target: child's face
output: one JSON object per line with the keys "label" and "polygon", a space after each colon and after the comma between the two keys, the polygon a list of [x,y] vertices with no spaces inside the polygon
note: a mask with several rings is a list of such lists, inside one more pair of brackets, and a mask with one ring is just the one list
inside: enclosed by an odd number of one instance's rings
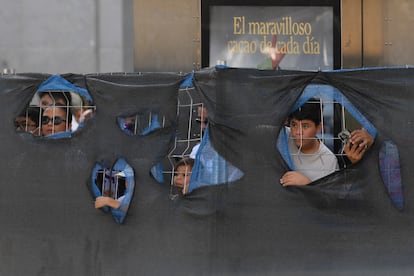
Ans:
{"label": "child's face", "polygon": [[316,136],[321,130],[321,124],[317,125],[311,120],[305,119],[303,120],[291,119],[290,125],[291,133],[297,147],[307,148],[312,145],[315,141],[316,140]]}
{"label": "child's face", "polygon": [[174,179],[174,186],[176,186],[182,188],[182,193],[185,194],[187,193],[191,175],[191,170],[192,170],[191,166],[187,165],[180,165],[182,166],[178,166],[175,172]]}
{"label": "child's face", "polygon": [[28,117],[27,118],[24,116],[19,116],[21,117],[17,117],[15,120],[16,131],[21,131],[34,132],[37,128],[36,123]]}

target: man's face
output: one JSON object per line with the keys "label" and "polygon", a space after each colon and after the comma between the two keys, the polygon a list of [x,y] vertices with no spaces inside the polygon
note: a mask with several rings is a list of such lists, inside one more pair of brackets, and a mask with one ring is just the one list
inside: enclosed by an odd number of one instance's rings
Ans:
{"label": "man's face", "polygon": [[207,116],[207,109],[204,107],[198,107],[197,112],[197,121],[200,122],[201,126],[201,130],[204,131],[206,127],[208,121]]}
{"label": "man's face", "polygon": [[300,148],[308,148],[313,145],[316,139],[316,135],[321,131],[321,124],[317,125],[312,121],[307,119],[303,120],[291,119],[290,125],[291,133],[297,147]]}
{"label": "man's face", "polygon": [[66,128],[67,119],[66,112],[61,108],[49,107],[45,109],[45,110],[42,117],[42,127],[41,125],[42,135],[44,136],[56,133],[65,131],[71,128],[69,123],[68,128]]}

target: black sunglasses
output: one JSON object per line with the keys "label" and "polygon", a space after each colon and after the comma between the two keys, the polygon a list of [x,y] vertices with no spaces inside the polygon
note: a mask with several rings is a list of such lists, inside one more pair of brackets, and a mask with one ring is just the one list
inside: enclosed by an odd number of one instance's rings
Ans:
{"label": "black sunglasses", "polygon": [[57,125],[62,124],[60,123],[67,121],[62,118],[57,116],[53,118],[48,117],[46,116],[42,116],[41,121],[42,125],[48,124],[51,120],[52,121],[54,125]]}

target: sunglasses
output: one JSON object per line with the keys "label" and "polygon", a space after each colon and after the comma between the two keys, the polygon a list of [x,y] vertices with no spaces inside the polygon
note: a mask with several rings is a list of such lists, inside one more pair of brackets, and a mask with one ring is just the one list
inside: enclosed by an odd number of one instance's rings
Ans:
{"label": "sunglasses", "polygon": [[42,116],[41,121],[42,125],[48,124],[51,120],[52,121],[54,125],[57,125],[62,124],[60,123],[67,121],[62,118],[57,116],[52,118],[46,116]]}

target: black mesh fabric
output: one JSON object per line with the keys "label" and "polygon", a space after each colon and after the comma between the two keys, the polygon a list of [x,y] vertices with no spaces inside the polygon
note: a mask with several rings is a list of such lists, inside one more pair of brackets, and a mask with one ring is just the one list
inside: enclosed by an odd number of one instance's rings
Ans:
{"label": "black mesh fabric", "polygon": [[[384,69],[331,72],[262,71],[247,69],[222,69],[212,68],[195,72],[194,83],[209,111],[209,127],[211,142],[220,155],[244,172],[243,178],[233,183],[200,188],[187,195],[174,200],[169,197],[170,185],[157,183],[149,174],[150,169],[167,155],[172,145],[177,125],[177,98],[179,86],[184,76],[166,73],[153,73],[118,75],[62,75],[69,81],[88,90],[96,106],[96,115],[69,139],[50,140],[25,133],[15,133],[13,120],[28,104],[37,88],[50,75],[42,74],[21,74],[0,78],[1,130],[1,169],[0,212],[2,220],[0,242],[0,275],[338,275],[358,274],[363,275],[409,275],[414,269],[413,207],[414,190],[411,186],[414,174],[410,166],[413,161],[414,110],[410,107],[414,104],[414,69]],[[374,145],[359,163],[303,187],[282,188],[278,180],[288,168],[276,148],[276,138],[285,119],[307,84],[329,84],[340,90],[375,127],[378,133]],[[135,192],[124,224],[119,225],[108,215],[94,208],[93,199],[88,188],[92,169],[96,162],[106,163],[108,167],[122,156],[134,170]],[[384,141],[393,141],[399,149],[404,208],[401,212],[394,207],[384,186],[379,169],[379,150]],[[149,110],[165,117],[165,127],[144,136],[129,136],[120,130],[116,122],[118,116],[126,117]]]}

